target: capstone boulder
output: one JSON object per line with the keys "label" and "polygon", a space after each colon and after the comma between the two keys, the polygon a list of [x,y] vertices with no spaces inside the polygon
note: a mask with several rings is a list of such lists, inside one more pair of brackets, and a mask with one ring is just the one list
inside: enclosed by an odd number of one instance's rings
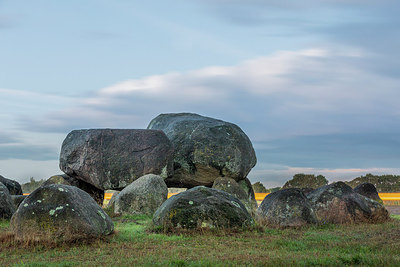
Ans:
{"label": "capstone boulder", "polygon": [[164,179],[172,175],[173,169],[173,147],[170,141],[162,131],[156,130],[107,129],[90,129],[88,130],[75,130],[69,133],[62,145],[60,156],[60,169],[68,175],[84,181],[91,184],[100,189],[105,190],[112,189],[121,190],[138,178],[146,174],[152,173],[162,176]]}
{"label": "capstone boulder", "polygon": [[153,119],[148,126],[148,129],[153,129],[162,130],[168,136],[175,148],[174,157],[174,175],[166,179],[166,182],[169,187],[183,187],[190,188],[201,185],[211,186],[216,178],[225,176],[232,178],[237,181],[244,179],[256,163],[256,156],[251,142],[245,133],[236,125],[228,122],[190,113],[178,113],[174,114],[162,114]]}

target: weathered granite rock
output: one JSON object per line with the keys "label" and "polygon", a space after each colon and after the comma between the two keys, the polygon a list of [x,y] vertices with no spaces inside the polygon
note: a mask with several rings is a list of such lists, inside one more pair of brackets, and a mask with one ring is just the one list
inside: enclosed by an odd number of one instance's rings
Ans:
{"label": "weathered granite rock", "polygon": [[13,214],[15,211],[15,207],[10,195],[9,192],[8,188],[2,183],[0,181],[0,219],[10,219]]}
{"label": "weathered granite rock", "polygon": [[148,174],[139,178],[123,189],[115,198],[114,211],[117,214],[144,214],[152,216],[153,214],[168,197],[168,189],[165,183],[163,178],[157,175],[152,174]]}
{"label": "weathered granite rock", "polygon": [[10,195],[21,195],[23,194],[21,186],[18,182],[14,180],[8,179],[0,175],[0,182],[2,183],[8,188]]}
{"label": "weathered granite rock", "polygon": [[266,196],[257,210],[256,217],[258,222],[262,225],[266,225],[274,227],[299,227],[311,224],[317,224],[317,218],[310,202],[301,190],[294,188],[290,188],[277,191]]}
{"label": "weathered granite rock", "polygon": [[27,196],[25,195],[11,195],[11,200],[13,201],[15,208],[18,208],[19,206],[22,202]]}
{"label": "weathered granite rock", "polygon": [[253,188],[253,187],[249,179],[247,177],[243,179],[238,181],[239,186],[241,186],[245,191],[248,197],[248,201],[254,209],[254,211],[256,210],[258,206],[257,202],[255,198],[255,194]]}
{"label": "weathered granite rock", "polygon": [[84,181],[70,176],[65,174],[61,174],[63,175],[56,175],[52,176],[41,185],[43,186],[53,184],[61,184],[75,186],[81,189],[86,192],[101,206],[103,205],[104,197],[104,190],[99,189],[92,185]]}
{"label": "weathered granite rock", "polygon": [[389,218],[387,210],[380,203],[354,192],[354,190],[349,186],[342,182],[338,182],[321,187],[309,193],[307,196],[312,203],[318,219],[320,223],[329,223],[346,224],[351,223],[372,222],[372,223],[385,221]]}
{"label": "weathered granite rock", "polygon": [[226,176],[234,179],[238,181],[246,177],[249,172],[256,164],[256,156],[252,145],[248,137],[238,126],[224,121],[189,113],[179,113],[175,114],[162,114],[153,119],[148,126],[148,129],[156,129],[164,131],[175,147],[174,160],[174,176],[165,180],[169,187],[185,187],[189,188],[200,185],[211,186],[216,178]]}
{"label": "weathered granite rock", "polygon": [[202,186],[199,186],[173,196],[163,203],[154,214],[153,219],[153,224],[167,228],[200,228],[204,227],[211,228],[243,228],[251,226],[254,222],[252,218],[241,201],[237,198],[226,192]]}
{"label": "weathered granite rock", "polygon": [[77,130],[70,132],[64,141],[61,149],[60,160],[60,169],[65,173],[71,176],[85,181],[102,190],[113,189],[119,190],[125,187],[141,176],[151,173],[162,176],[164,179],[171,175],[173,171],[173,147],[170,141],[162,131],[152,130],[107,129],[91,129],[89,130]]}
{"label": "weathered granite rock", "polygon": [[52,184],[40,187],[30,194],[21,204],[11,219],[11,228],[15,235],[16,239],[25,241],[38,240],[67,241],[104,236],[113,232],[113,223],[110,218],[93,199],[90,195],[78,188],[73,186]]}
{"label": "weathered granite rock", "polygon": [[369,183],[362,183],[354,188],[354,191],[357,193],[362,195],[379,202],[382,203],[383,203],[378,193],[376,188],[373,184]]}
{"label": "weathered granite rock", "polygon": [[[231,194],[239,199],[245,206],[247,210],[250,214],[254,214],[255,211],[257,207],[257,203],[250,200],[249,197],[248,193],[240,186],[238,182],[237,183],[234,179],[227,177],[218,177],[214,182],[212,188],[224,191]],[[254,192],[253,195],[254,197]]]}

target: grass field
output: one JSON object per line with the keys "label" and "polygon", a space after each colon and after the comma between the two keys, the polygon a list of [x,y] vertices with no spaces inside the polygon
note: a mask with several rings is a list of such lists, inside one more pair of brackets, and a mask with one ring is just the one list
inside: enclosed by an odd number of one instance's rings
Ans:
{"label": "grass field", "polygon": [[392,220],[384,224],[370,225],[350,225],[340,226],[332,225],[314,226],[298,229],[281,229],[257,228],[245,231],[211,230],[204,230],[170,233],[165,233],[158,231],[151,226],[151,219],[143,216],[126,216],[115,219],[116,230],[114,234],[101,240],[96,240],[89,243],[65,244],[17,244],[9,238],[9,221],[0,221],[0,266],[99,266],[126,266],[130,265],[169,266],[262,265],[276,266],[281,265],[332,265],[336,266],[357,265],[389,266],[400,265],[400,216],[392,216]]}

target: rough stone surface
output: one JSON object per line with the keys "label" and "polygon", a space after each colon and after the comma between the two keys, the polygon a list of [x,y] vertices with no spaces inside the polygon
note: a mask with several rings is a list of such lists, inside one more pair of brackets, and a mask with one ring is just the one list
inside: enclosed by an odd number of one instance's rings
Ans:
{"label": "rough stone surface", "polygon": [[0,182],[2,183],[8,188],[10,195],[22,195],[23,193],[21,186],[18,182],[14,180],[8,179],[0,175]]}
{"label": "rough stone surface", "polygon": [[337,182],[332,184],[321,187],[311,192],[307,195],[308,199],[312,202],[318,219],[320,223],[333,223],[342,224],[366,222],[381,222],[389,219],[387,210],[380,203],[356,193],[351,187],[342,182]]}
{"label": "rough stone surface", "polygon": [[256,164],[256,155],[249,139],[245,133],[237,126],[231,123],[190,113],[175,113],[171,114],[162,114],[153,119],[149,124],[148,129],[156,129],[164,131],[175,147],[174,160],[174,176],[166,180],[168,187],[185,187],[189,188],[200,185],[211,186],[216,178],[226,176],[234,179],[237,181],[245,178],[250,171]]}
{"label": "rough stone surface", "polygon": [[113,189],[119,190],[124,188],[138,178],[146,174],[153,173],[161,176],[165,179],[173,173],[173,147],[170,141],[162,131],[154,130],[107,129],[91,129],[89,130],[77,130],[70,132],[64,141],[61,149],[60,160],[60,169],[65,173],[71,176],[85,181],[102,190]]}
{"label": "rough stone surface", "polygon": [[101,206],[103,205],[104,197],[104,190],[99,189],[92,185],[80,179],[77,179],[72,177],[65,174],[61,174],[63,175],[55,175],[51,177],[42,184],[42,186],[53,184],[61,184],[75,186],[81,189],[86,192]]}
{"label": "rough stone surface", "polygon": [[42,240],[63,241],[104,236],[113,232],[113,224],[110,218],[93,199],[90,195],[78,188],[73,186],[52,184],[40,187],[30,194],[21,204],[11,219],[11,228],[15,235],[16,239],[25,241],[32,240]]}
{"label": "rough stone surface", "polygon": [[231,194],[239,199],[245,206],[247,210],[250,214],[254,214],[256,207],[257,209],[257,204],[251,201],[248,194],[245,190],[245,189],[240,186],[238,182],[237,183],[234,179],[227,177],[218,177],[214,182],[212,188],[224,191]]}
{"label": "rough stone surface", "polygon": [[169,187],[185,187],[189,188],[200,185],[211,186],[216,178],[226,176],[234,179],[238,181],[246,177],[249,172],[256,164],[256,156],[252,145],[248,137],[238,126],[224,121],[189,113],[179,113],[175,114],[162,114],[153,119],[149,124],[148,129],[156,129],[164,131],[175,147],[174,160],[174,176],[165,180]]}
{"label": "rough stone surface", "polygon": [[22,202],[27,196],[25,195],[11,195],[11,198],[13,202],[15,207],[18,208],[19,206]]}
{"label": "rough stone surface", "polygon": [[376,188],[373,184],[369,183],[362,183],[354,188],[354,191],[357,193],[362,195],[379,202],[382,203],[383,203],[380,197]]}
{"label": "rough stone surface", "polygon": [[204,227],[211,228],[244,228],[253,225],[254,221],[243,204],[239,199],[228,193],[223,191],[202,186],[198,186],[171,197],[161,205],[159,209],[154,214],[153,219],[153,223],[158,226],[162,226],[165,228],[200,228]]}
{"label": "rough stone surface", "polygon": [[266,196],[258,208],[256,215],[257,221],[262,225],[266,225],[276,227],[300,227],[309,224],[317,224],[317,218],[310,202],[301,190],[293,188],[276,191]]}
{"label": "rough stone surface", "polygon": [[243,179],[238,181],[238,183],[245,191],[248,197],[248,201],[254,209],[254,211],[256,210],[258,206],[257,202],[255,198],[255,194],[251,183],[249,179],[247,177]]}
{"label": "rough stone surface", "polygon": [[15,211],[15,207],[10,195],[9,192],[8,188],[2,183],[0,181],[0,219],[10,219],[13,214]]}
{"label": "rough stone surface", "polygon": [[153,214],[168,197],[168,189],[165,183],[163,178],[157,175],[151,174],[143,176],[133,182],[125,188],[116,196],[115,201],[114,208],[114,212],[118,214],[144,214],[152,216]]}

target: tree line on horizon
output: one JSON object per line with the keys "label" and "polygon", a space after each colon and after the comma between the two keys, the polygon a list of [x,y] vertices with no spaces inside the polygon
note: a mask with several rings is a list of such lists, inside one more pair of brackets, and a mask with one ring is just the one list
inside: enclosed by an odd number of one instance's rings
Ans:
{"label": "tree line on horizon", "polygon": [[[329,183],[325,176],[319,175],[299,173],[294,175],[292,179],[287,181],[282,187],[266,188],[260,181],[256,182],[252,185],[255,193],[272,193],[281,189],[298,187],[299,188],[317,188],[328,184]],[[369,173],[364,176],[357,177],[350,181],[342,181],[353,188],[363,183],[371,183],[376,187],[378,192],[400,192],[400,175],[393,175],[389,174],[381,175],[376,175]]]}

